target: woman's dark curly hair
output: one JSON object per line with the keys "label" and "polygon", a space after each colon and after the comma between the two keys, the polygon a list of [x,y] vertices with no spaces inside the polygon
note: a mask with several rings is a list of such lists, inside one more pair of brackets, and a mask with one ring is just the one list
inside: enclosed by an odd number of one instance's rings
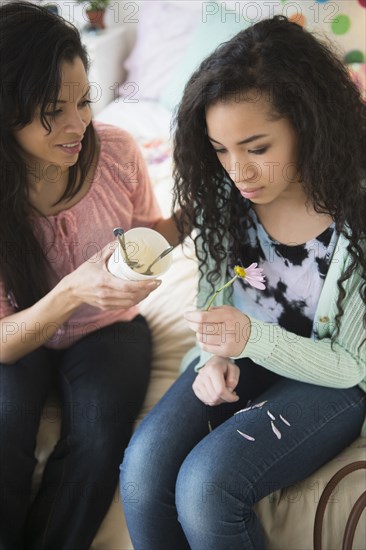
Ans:
{"label": "woman's dark curly hair", "polygon": [[[15,131],[23,128],[32,121],[39,107],[42,126],[50,133],[51,128],[45,113],[49,105],[55,104],[61,87],[61,63],[73,62],[78,56],[88,70],[88,56],[81,42],[79,32],[75,27],[43,7],[26,2],[18,1],[0,5],[0,116],[1,122],[0,145],[0,275],[6,292],[12,293],[20,309],[26,308],[36,302],[49,291],[48,276],[49,263],[34,233],[30,218],[32,207],[29,202],[29,195],[27,179],[27,168],[23,159],[22,151],[14,136]],[[68,184],[63,195],[58,202],[72,198],[80,190],[95,153],[96,140],[92,124],[86,130],[83,142],[83,149],[76,164],[70,168]]]}
{"label": "woman's dark curly hair", "polygon": [[[359,241],[366,236],[366,211],[364,179],[366,170],[365,107],[359,91],[350,78],[347,69],[329,48],[301,27],[282,16],[274,16],[240,32],[229,41],[221,45],[203,61],[186,85],[174,122],[174,207],[181,207],[187,220],[198,230],[195,241],[202,277],[209,257],[213,259],[215,268],[206,275],[213,288],[219,277],[220,264],[228,254],[222,243],[222,236],[228,232],[235,248],[240,237],[236,232],[239,222],[239,214],[243,215],[243,202],[238,200],[238,192],[220,163],[207,137],[205,114],[207,107],[218,102],[256,91],[271,98],[273,116],[287,118],[296,130],[298,138],[298,170],[306,193],[318,212],[327,212],[333,217],[337,229],[350,237],[349,253],[352,259],[350,266],[338,282],[339,290],[337,324],[338,333],[342,309],[342,301],[345,295],[343,284],[357,267],[366,278],[366,258]],[[362,299],[366,303],[366,284],[360,290]],[[197,237],[203,244],[202,252],[197,246]],[[346,232],[345,223],[350,227],[350,235]]]}

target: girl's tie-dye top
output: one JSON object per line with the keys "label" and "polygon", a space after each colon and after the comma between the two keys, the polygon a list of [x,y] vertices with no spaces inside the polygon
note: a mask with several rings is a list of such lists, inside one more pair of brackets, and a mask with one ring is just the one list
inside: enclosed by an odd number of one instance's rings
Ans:
{"label": "girl's tie-dye top", "polygon": [[233,303],[235,307],[252,317],[271,324],[277,324],[287,330],[301,336],[311,337],[314,317],[321,290],[326,276],[338,236],[333,224],[317,237],[303,244],[284,245],[272,239],[259,221],[253,209],[250,209],[251,227],[247,228],[247,223],[243,218],[242,223],[243,229],[241,233],[244,237],[240,250],[239,257],[231,257],[230,262],[229,275],[233,277],[232,266],[241,263],[244,267],[255,261],[263,270],[266,281],[266,290],[258,290],[250,286],[243,280],[237,279],[233,286]]}

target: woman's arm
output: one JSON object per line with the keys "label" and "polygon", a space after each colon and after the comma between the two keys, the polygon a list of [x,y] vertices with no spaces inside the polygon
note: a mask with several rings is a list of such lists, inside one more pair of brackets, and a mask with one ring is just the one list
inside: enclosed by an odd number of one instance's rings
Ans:
{"label": "woman's arm", "polygon": [[31,307],[0,319],[1,346],[0,344],[0,363],[13,363],[28,353],[41,346],[54,335],[60,325],[69,318],[77,308],[74,298],[68,287],[66,277],[53,289],[44,297]]}
{"label": "woman's arm", "polygon": [[12,363],[46,343],[55,333],[62,324],[67,321],[81,304],[87,304],[103,310],[126,309],[135,305],[140,302],[159,286],[160,281],[125,281],[114,276],[107,271],[106,262],[111,253],[111,242],[103,249],[102,253],[91,258],[82,264],[73,272],[66,276],[46,295],[31,307],[0,319],[0,326],[1,339],[0,346],[0,363]]}

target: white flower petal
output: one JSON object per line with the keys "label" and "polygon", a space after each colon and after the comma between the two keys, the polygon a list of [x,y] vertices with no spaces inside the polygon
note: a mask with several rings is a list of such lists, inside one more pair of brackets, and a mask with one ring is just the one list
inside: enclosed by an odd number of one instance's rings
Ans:
{"label": "white flower petal", "polygon": [[273,422],[272,420],[271,423],[272,430],[278,439],[281,439],[282,436],[281,433],[276,427]]}
{"label": "white flower petal", "polygon": [[287,426],[291,426],[291,425],[280,413],[279,417]]}
{"label": "white flower petal", "polygon": [[234,415],[238,414],[242,412],[246,412],[247,411],[255,408],[259,408],[263,407],[264,404],[268,402],[267,401],[263,401],[263,402],[244,408],[234,413]]}
{"label": "white flower petal", "polygon": [[255,441],[255,438],[244,433],[239,430],[237,430],[238,433],[246,439],[250,441]]}

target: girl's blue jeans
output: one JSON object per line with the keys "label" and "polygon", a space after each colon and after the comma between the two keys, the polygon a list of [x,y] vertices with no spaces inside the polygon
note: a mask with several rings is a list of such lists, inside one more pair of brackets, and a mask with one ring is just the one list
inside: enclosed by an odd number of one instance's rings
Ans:
{"label": "girl's blue jeans", "polygon": [[[238,361],[241,374],[237,392],[241,400],[233,405],[206,406],[193,394],[192,385],[195,376],[194,363],[184,372],[141,424],[132,438],[121,467],[121,490],[126,520],[135,550],[223,550],[229,548],[237,550],[264,549],[265,545],[261,526],[253,510],[253,504],[277,489],[297,484],[333,457],[360,435],[366,409],[365,393],[358,387],[339,389],[317,386],[280,377],[255,364],[249,358]],[[266,401],[263,405],[234,415],[234,411],[247,407],[249,400],[251,405]],[[208,428],[208,419],[214,428],[211,433]],[[249,439],[240,434],[238,430],[254,439]]]}

